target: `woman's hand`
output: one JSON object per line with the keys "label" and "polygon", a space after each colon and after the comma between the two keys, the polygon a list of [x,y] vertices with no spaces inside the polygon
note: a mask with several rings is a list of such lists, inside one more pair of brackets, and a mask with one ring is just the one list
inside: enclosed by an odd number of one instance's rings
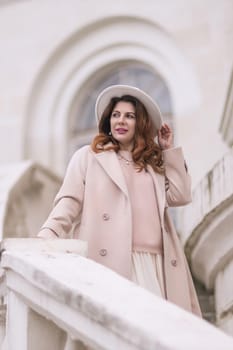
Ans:
{"label": "woman's hand", "polygon": [[59,237],[51,230],[47,228],[44,228],[40,230],[36,237],[38,238],[47,239],[55,239]]}
{"label": "woman's hand", "polygon": [[158,141],[159,145],[163,151],[164,150],[174,147],[173,146],[173,134],[172,130],[168,124],[164,123],[158,131]]}

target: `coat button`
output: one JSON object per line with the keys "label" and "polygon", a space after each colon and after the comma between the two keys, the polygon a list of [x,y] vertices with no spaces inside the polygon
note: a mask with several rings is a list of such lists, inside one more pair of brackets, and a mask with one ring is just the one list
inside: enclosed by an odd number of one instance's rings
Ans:
{"label": "coat button", "polygon": [[107,220],[111,219],[110,218],[109,214],[105,213],[102,215],[103,220],[107,221]]}
{"label": "coat button", "polygon": [[99,254],[102,256],[106,256],[107,254],[107,249],[100,249]]}
{"label": "coat button", "polygon": [[176,267],[177,265],[177,260],[176,259],[172,259],[171,262],[172,266]]}

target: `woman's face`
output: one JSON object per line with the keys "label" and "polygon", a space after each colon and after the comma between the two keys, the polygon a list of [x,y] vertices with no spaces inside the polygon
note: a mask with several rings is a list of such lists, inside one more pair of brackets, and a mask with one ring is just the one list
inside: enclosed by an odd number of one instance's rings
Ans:
{"label": "woman's face", "polygon": [[114,139],[118,141],[121,149],[132,151],[134,140],[136,121],[135,108],[132,103],[128,102],[120,101],[114,106],[110,119],[110,126],[112,135]]}

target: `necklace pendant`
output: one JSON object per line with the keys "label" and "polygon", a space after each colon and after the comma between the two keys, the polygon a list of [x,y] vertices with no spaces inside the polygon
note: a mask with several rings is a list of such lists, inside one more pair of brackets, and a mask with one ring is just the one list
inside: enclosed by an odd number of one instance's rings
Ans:
{"label": "necklace pendant", "polygon": [[134,162],[131,160],[129,160],[125,158],[125,157],[120,154],[118,156],[119,159],[124,161],[126,165],[128,165],[129,167],[130,163]]}

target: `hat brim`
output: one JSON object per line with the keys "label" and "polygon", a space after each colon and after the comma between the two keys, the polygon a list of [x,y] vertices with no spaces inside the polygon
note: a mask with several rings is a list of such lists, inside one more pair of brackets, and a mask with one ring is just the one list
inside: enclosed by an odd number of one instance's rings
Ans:
{"label": "hat brim", "polygon": [[136,97],[139,101],[143,103],[147,111],[149,116],[154,124],[157,130],[161,129],[162,121],[162,116],[160,110],[158,106],[152,98],[143,91],[135,87],[130,86],[126,85],[113,85],[103,90],[97,98],[95,106],[95,111],[97,123],[99,123],[101,117],[105,109],[113,97],[120,97],[124,95],[130,95]]}

